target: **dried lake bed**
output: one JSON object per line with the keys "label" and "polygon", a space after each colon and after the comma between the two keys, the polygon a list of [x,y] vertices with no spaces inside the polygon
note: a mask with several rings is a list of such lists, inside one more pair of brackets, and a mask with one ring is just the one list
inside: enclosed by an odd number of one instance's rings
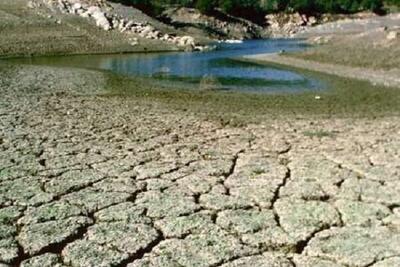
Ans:
{"label": "dried lake bed", "polygon": [[[207,92],[194,93],[146,88],[143,82],[123,78],[119,79],[107,73],[84,69],[1,64],[0,133],[0,266],[307,266],[397,266],[400,262],[400,152],[400,127],[393,97],[382,102],[375,97],[376,106],[360,101],[357,112],[349,115],[346,102],[334,107],[338,112],[327,116],[329,109],[322,109],[339,96],[324,94],[318,101],[313,94],[296,95],[303,102],[299,108],[290,96],[248,96]],[[375,108],[371,115],[361,114],[367,106]],[[241,114],[233,115],[238,107],[252,119]],[[264,113],[256,121],[254,113]],[[283,106],[293,114],[283,113]],[[390,109],[377,109],[384,104]]]}

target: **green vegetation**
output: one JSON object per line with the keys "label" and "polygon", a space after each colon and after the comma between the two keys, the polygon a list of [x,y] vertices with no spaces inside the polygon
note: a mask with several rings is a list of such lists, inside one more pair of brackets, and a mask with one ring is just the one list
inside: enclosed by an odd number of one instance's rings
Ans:
{"label": "green vegetation", "polygon": [[190,7],[195,7],[204,13],[208,14],[218,10],[221,10],[229,14],[254,20],[259,20],[265,16],[265,14],[273,12],[299,12],[305,14],[338,13],[353,13],[361,11],[368,10],[380,13],[384,11],[383,8],[385,3],[391,5],[400,6],[400,0],[311,0],[112,0],[114,1],[121,2],[125,4],[132,5],[144,11],[153,15],[160,14],[164,8],[173,6]]}
{"label": "green vegetation", "polygon": [[334,133],[332,132],[319,129],[320,130],[311,130],[305,131],[302,133],[306,136],[311,137],[323,138],[324,137],[334,137]]}

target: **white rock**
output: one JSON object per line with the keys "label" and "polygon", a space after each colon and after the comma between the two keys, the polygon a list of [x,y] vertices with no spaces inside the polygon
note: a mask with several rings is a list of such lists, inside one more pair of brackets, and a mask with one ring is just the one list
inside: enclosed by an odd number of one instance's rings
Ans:
{"label": "white rock", "polygon": [[91,15],[98,12],[101,12],[101,9],[99,7],[95,6],[90,6],[87,11],[87,13],[88,11],[90,15],[91,13]]}
{"label": "white rock", "polygon": [[90,17],[91,13],[90,15],[90,12],[86,11],[86,12],[79,13],[80,16],[85,18]]}
{"label": "white rock", "polygon": [[102,28],[107,31],[110,30],[111,30],[112,27],[111,27],[110,23],[107,18],[103,12],[99,11],[100,12],[94,12],[92,15],[92,16],[95,20],[96,21],[96,25]]}
{"label": "white rock", "polygon": [[76,3],[72,5],[72,10],[77,10],[82,9],[82,5],[80,3]]}
{"label": "white rock", "polygon": [[29,1],[27,4],[28,8],[32,8],[31,9],[35,8],[35,3],[33,1]]}
{"label": "white rock", "polygon": [[130,39],[130,44],[131,46],[135,46],[139,44],[138,39],[137,38],[134,38]]}
{"label": "white rock", "polygon": [[399,32],[393,31],[392,31],[388,33],[386,37],[387,40],[393,40],[397,39],[399,34],[397,33]]}
{"label": "white rock", "polygon": [[193,37],[189,36],[183,36],[179,38],[179,40],[178,44],[181,46],[195,46],[195,42]]}

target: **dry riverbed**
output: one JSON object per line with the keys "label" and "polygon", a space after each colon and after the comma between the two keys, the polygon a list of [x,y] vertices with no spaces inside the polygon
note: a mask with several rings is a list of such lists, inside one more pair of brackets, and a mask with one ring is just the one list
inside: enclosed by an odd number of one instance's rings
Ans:
{"label": "dry riverbed", "polygon": [[[233,123],[228,117],[209,115],[211,105],[201,111],[190,108],[193,98],[187,107],[173,103],[173,93],[158,93],[159,100],[152,99],[152,89],[141,90],[138,83],[111,78],[107,73],[85,70],[0,64],[0,266],[228,266],[325,266],[390,267],[400,265],[400,126],[397,113],[393,111],[367,116],[321,116],[308,114],[306,109],[295,109],[291,100],[276,98],[277,111],[286,104],[294,109],[291,116],[275,117],[267,113],[253,122]],[[202,104],[204,95],[219,107],[226,105],[222,100],[200,92],[198,99]],[[239,102],[241,98],[226,94],[222,98]],[[122,94],[123,90],[140,93]],[[116,85],[120,91],[109,90]]]}

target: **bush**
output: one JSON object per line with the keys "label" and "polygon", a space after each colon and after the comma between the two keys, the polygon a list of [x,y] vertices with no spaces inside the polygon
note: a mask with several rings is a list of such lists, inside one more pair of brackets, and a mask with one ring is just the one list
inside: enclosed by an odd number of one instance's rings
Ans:
{"label": "bush", "polygon": [[196,4],[196,8],[202,13],[207,14],[211,13],[214,10],[215,6],[215,1],[213,0],[197,0]]}
{"label": "bush", "polygon": [[[383,8],[383,0],[113,0],[111,1],[119,2],[137,7],[148,14],[155,15],[159,14],[165,7],[174,6],[195,7],[203,13],[211,14],[216,8],[220,8],[226,13],[246,18],[257,22],[258,20],[262,21],[266,13],[273,12],[280,12],[293,11],[307,14],[324,13],[352,13],[365,10],[370,10],[376,12],[380,12]],[[400,6],[400,0],[386,0],[385,3],[394,6]]]}

